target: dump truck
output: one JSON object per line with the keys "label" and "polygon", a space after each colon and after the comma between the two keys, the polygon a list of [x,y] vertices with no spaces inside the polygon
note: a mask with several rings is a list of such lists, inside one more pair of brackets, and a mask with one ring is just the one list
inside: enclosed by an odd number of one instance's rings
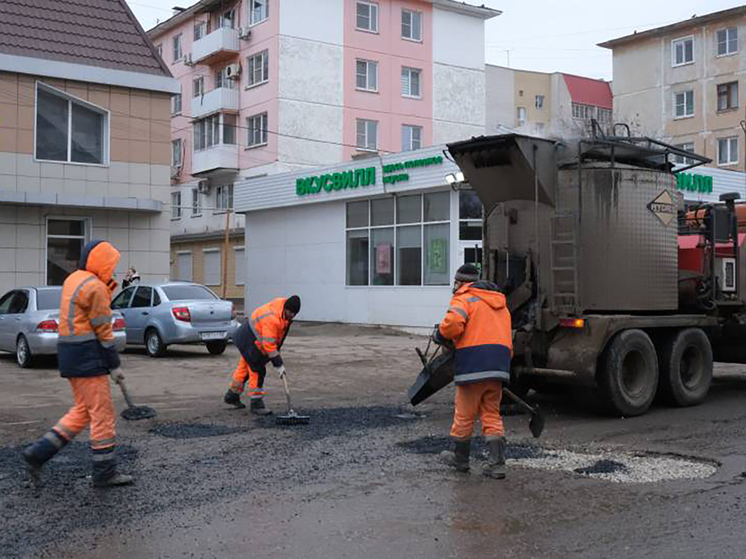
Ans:
{"label": "dump truck", "polygon": [[[656,396],[676,406],[694,406],[705,400],[712,381],[713,361],[746,363],[746,281],[743,233],[739,231],[739,217],[744,213],[737,194],[722,195],[719,202],[688,205],[677,188],[676,173],[711,160],[650,138],[619,135],[560,140],[511,134],[476,138],[447,145],[447,152],[464,173],[464,186],[474,189],[484,206],[482,278],[495,282],[505,294],[513,318],[514,350],[511,386],[544,389],[561,383],[588,387],[599,396],[605,409],[624,417],[645,414]],[[675,166],[675,157],[688,163]]]}

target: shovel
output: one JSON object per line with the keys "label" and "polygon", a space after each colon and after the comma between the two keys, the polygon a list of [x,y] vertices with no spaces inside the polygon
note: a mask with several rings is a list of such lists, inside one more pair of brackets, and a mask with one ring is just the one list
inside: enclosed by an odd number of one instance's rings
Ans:
{"label": "shovel", "polygon": [[539,438],[545,428],[545,417],[537,405],[533,407],[519,397],[506,387],[503,387],[502,391],[505,394],[525,410],[531,414],[529,425],[530,430],[535,438]]}
{"label": "shovel", "polygon": [[117,381],[128,407],[124,410],[120,414],[123,419],[132,421],[152,418],[156,416],[155,410],[146,406],[135,406],[132,401],[123,380],[119,379]]}
{"label": "shovel", "polygon": [[276,423],[282,425],[304,425],[310,422],[310,416],[302,416],[298,414],[292,409],[290,395],[286,378],[284,374],[281,377],[283,381],[287,402],[287,406],[288,410],[286,415],[282,415],[276,416]]}

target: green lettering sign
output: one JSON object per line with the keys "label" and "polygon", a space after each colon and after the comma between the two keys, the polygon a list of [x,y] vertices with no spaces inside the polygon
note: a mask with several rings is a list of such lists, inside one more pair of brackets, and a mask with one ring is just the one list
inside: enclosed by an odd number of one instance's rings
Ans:
{"label": "green lettering sign", "polygon": [[375,185],[376,179],[376,171],[375,167],[371,167],[352,170],[296,179],[296,193],[299,197],[311,194],[317,194],[322,191],[327,192],[337,191]]}
{"label": "green lettering sign", "polygon": [[711,176],[702,175],[687,173],[679,173],[676,175],[677,179],[677,186],[678,190],[701,193],[702,194],[711,194],[713,191],[713,177]]}

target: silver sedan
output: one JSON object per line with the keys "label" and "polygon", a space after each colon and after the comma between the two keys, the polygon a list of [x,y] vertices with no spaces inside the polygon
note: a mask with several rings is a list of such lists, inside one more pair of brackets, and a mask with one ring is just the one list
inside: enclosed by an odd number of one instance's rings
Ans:
{"label": "silver sedan", "polygon": [[[31,367],[36,356],[45,355],[56,355],[57,351],[59,311],[62,288],[57,286],[47,287],[21,287],[10,291],[0,298],[0,350],[15,353],[18,365],[22,368]],[[116,348],[120,351],[124,348],[126,342],[124,316],[116,311],[112,316]]]}
{"label": "silver sedan", "polygon": [[224,353],[228,341],[232,338],[238,326],[232,302],[222,300],[206,286],[189,282],[174,281],[155,284],[140,284],[128,287],[113,299],[112,308],[123,314],[126,322],[127,345],[144,345],[151,358],[164,356],[169,344],[204,344],[212,355]]}

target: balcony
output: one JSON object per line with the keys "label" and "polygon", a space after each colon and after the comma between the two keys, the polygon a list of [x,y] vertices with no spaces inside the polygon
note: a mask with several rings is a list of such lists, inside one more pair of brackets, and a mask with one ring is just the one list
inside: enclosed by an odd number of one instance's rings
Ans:
{"label": "balcony", "polygon": [[237,30],[226,27],[222,27],[209,34],[193,43],[191,55],[192,63],[214,64],[232,57],[238,53],[240,45],[239,34]]}
{"label": "balcony", "polygon": [[234,144],[218,144],[203,150],[193,152],[192,167],[192,174],[196,175],[205,173],[225,171],[236,171],[238,168],[238,146]]}
{"label": "balcony", "polygon": [[222,87],[213,90],[201,96],[193,98],[191,102],[191,112],[192,118],[200,118],[206,115],[217,112],[239,112],[239,90]]}

